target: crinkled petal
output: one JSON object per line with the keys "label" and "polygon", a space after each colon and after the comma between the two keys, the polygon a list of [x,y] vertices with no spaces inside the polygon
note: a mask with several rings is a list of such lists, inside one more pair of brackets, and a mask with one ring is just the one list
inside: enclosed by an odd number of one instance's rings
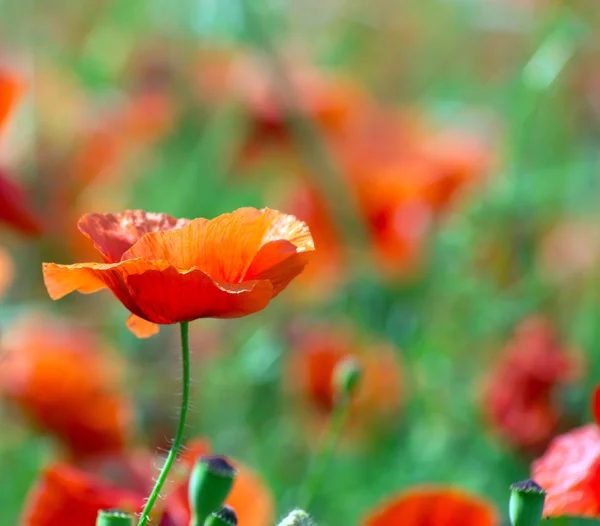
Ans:
{"label": "crinkled petal", "polygon": [[183,273],[172,267],[161,270],[149,270],[143,273],[127,275],[126,284],[144,318],[155,323],[168,324],[208,317],[221,318],[232,318],[244,316],[261,310],[266,307],[272,297],[273,290],[270,281],[253,281],[235,285],[218,283],[200,269],[195,269]]}
{"label": "crinkled petal", "polygon": [[482,498],[452,487],[429,487],[425,486],[408,490],[397,495],[374,509],[362,523],[366,526],[387,526],[399,524],[406,526],[421,526],[425,524],[429,526],[494,526],[499,524],[497,512],[492,503]]}
{"label": "crinkled petal", "polygon": [[21,524],[25,526],[86,526],[95,524],[98,511],[102,509],[118,509],[134,513],[142,509],[145,496],[110,486],[103,481],[91,475],[65,465],[55,465],[46,469],[30,493]]}
{"label": "crinkled petal", "polygon": [[532,463],[532,478],[547,491],[544,512],[544,516],[556,516],[567,515],[587,517],[598,517],[600,513],[600,429],[597,425],[591,424],[573,430],[554,439],[542,457]]}
{"label": "crinkled petal", "polygon": [[78,222],[79,230],[94,243],[94,245],[107,263],[115,263],[120,261],[124,253],[143,236],[148,233],[178,229],[187,225],[190,221],[186,219],[177,219],[167,214],[146,212],[142,210],[128,210],[117,214],[112,213],[104,214],[93,213],[84,215]]}

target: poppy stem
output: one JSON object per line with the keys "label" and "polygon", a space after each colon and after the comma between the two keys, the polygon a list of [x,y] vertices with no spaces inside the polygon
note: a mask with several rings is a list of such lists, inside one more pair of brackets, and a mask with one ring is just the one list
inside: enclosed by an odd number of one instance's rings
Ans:
{"label": "poppy stem", "polygon": [[310,464],[306,475],[298,492],[297,506],[302,509],[307,510],[320,486],[333,457],[335,449],[345,424],[348,418],[350,406],[350,396],[343,396],[336,404],[328,421],[324,436],[318,449]]}
{"label": "poppy stem", "polygon": [[190,358],[188,328],[190,322],[180,322],[180,328],[182,351],[183,377],[183,388],[182,401],[179,422],[176,435],[164,465],[149,496],[146,504],[142,512],[138,526],[146,526],[149,520],[151,511],[160,493],[162,487],[174,462],[178,455],[182,444],[185,428],[189,402],[190,386]]}

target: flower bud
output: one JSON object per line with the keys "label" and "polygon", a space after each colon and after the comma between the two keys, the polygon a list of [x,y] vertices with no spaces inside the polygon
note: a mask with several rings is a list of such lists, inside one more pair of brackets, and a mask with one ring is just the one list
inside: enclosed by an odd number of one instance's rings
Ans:
{"label": "flower bud", "polygon": [[133,518],[130,514],[123,512],[119,510],[100,510],[98,514],[96,522],[96,526],[133,526]]}
{"label": "flower bud", "polygon": [[278,524],[278,526],[315,526],[309,515],[305,511],[297,509],[292,511],[289,515]]}
{"label": "flower bud", "polygon": [[531,479],[529,479],[510,485],[511,494],[509,504],[509,515],[512,526],[538,526],[541,520],[543,512],[546,493],[547,492]]}
{"label": "flower bud", "polygon": [[336,365],[333,376],[333,390],[337,401],[350,398],[356,391],[359,386],[362,376],[363,369],[360,363],[353,357],[347,357],[342,360]]}
{"label": "flower bud", "polygon": [[229,506],[225,505],[221,509],[217,511],[212,513],[205,522],[203,526],[237,526],[238,522],[238,519],[234,509]]}
{"label": "flower bud", "polygon": [[191,526],[202,526],[211,513],[220,509],[231,490],[237,470],[223,457],[217,456],[200,456],[197,461],[190,477],[188,497],[192,516]]}

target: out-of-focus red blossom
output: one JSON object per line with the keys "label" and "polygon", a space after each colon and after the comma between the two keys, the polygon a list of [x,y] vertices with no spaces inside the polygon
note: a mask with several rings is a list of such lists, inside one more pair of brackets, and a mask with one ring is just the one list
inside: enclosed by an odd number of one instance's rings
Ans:
{"label": "out-of-focus red blossom", "polygon": [[4,248],[0,247],[0,301],[13,281],[15,270],[13,261],[10,255]]}
{"label": "out-of-focus red blossom", "polygon": [[132,414],[131,403],[116,391],[118,376],[113,357],[110,366],[102,356],[102,346],[89,331],[62,326],[58,323],[35,317],[18,323],[3,335],[1,346],[2,354],[0,362],[0,394],[4,400],[18,407],[33,423],[60,440],[72,458],[78,459],[120,450],[126,445]]}
{"label": "out-of-focus red blossom", "polygon": [[[7,224],[25,235],[35,236],[41,233],[41,224],[35,215],[25,193],[17,183],[11,179],[5,170],[0,169],[0,221]],[[24,84],[20,78],[0,68],[0,132],[1,132],[11,112],[16,105],[24,90]]]}
{"label": "out-of-focus red blossom", "polygon": [[568,432],[553,439],[550,445],[544,454],[532,464],[532,478],[547,491],[544,512],[544,516],[557,516],[566,515],[599,518],[600,514],[600,429],[597,424],[590,424]]}
{"label": "out-of-focus red blossom", "polygon": [[583,280],[599,267],[600,259],[600,227],[594,217],[586,219],[572,219],[560,223],[550,230],[542,240],[538,255],[538,264],[545,276],[561,285],[572,284]]}
{"label": "out-of-focus red blossom", "polygon": [[94,526],[99,509],[118,509],[134,513],[142,509],[146,494],[132,492],[113,486],[96,477],[85,472],[67,465],[57,464],[46,468],[28,497],[23,517],[21,521],[21,526]]}
{"label": "out-of-focus red blossom", "polygon": [[545,446],[559,428],[562,412],[561,406],[556,397],[557,391],[563,386],[576,380],[581,373],[581,359],[580,355],[565,347],[559,339],[550,321],[539,316],[534,316],[524,320],[517,328],[514,335],[502,352],[490,375],[486,378],[482,403],[485,414],[494,430],[507,442],[516,447],[534,452]]}
{"label": "out-of-focus red blossom", "polygon": [[131,313],[127,325],[138,337],[146,337],[158,332],[158,324],[171,324],[203,318],[233,318],[245,316],[262,310],[304,269],[314,249],[313,241],[306,224],[289,215],[270,209],[243,208],[210,220],[202,218],[192,220],[176,219],[166,214],[149,213],[139,210],[113,214],[85,214],[78,223],[81,232],[92,241],[106,263],[84,263],[71,265],[43,264],[44,281],[51,297],[58,299],[73,291],[89,293],[108,288]]}
{"label": "out-of-focus red blossom", "polygon": [[443,486],[424,486],[409,489],[391,498],[374,508],[360,524],[367,526],[389,526],[393,525],[414,526],[496,526],[500,524],[498,513],[493,503],[482,497],[468,493],[458,488]]}
{"label": "out-of-focus red blossom", "polygon": [[292,342],[292,348],[286,364],[284,386],[298,402],[307,424],[318,432],[325,422],[335,403],[332,382],[335,368],[342,360],[351,357],[359,361],[363,369],[359,387],[351,402],[350,419],[350,430],[360,434],[372,424],[381,423],[399,413],[402,404],[403,388],[402,373],[398,357],[398,351],[388,342],[358,343],[352,332],[339,329],[325,330],[317,329],[298,336],[296,341]]}
{"label": "out-of-focus red blossom", "polygon": [[[119,508],[136,514],[142,509],[149,487],[145,488],[136,484],[136,488],[128,488],[109,482],[101,476],[65,465],[55,465],[46,469],[30,493],[21,522],[21,526],[94,526],[98,510]],[[257,474],[239,462],[234,461],[238,474],[227,503],[235,509],[241,525],[250,526],[269,526],[274,518],[274,502],[271,493]],[[153,512],[153,522],[160,526],[188,526],[190,518],[187,496],[188,477],[195,459],[198,455],[209,454],[211,448],[206,441],[198,440],[190,444],[186,453],[172,472],[171,493]],[[145,457],[145,461],[144,472],[151,471],[152,459]],[[151,477],[145,477],[146,484],[151,485]],[[140,466],[132,466],[133,471],[139,471]],[[128,462],[127,458],[122,458],[121,465]]]}

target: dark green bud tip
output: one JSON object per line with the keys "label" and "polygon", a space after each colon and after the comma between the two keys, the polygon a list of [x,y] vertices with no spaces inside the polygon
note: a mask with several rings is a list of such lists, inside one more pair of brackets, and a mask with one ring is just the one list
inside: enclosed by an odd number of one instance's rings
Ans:
{"label": "dark green bud tip", "polygon": [[123,512],[119,510],[102,510],[98,512],[96,526],[133,526],[133,518],[130,514]]}
{"label": "dark green bud tip", "polygon": [[314,523],[308,513],[300,509],[296,509],[289,513],[289,515],[280,522],[277,526],[314,526]]}
{"label": "dark green bud tip", "polygon": [[190,479],[188,496],[193,518],[192,522],[193,526],[202,526],[211,513],[220,509],[232,488],[236,473],[236,469],[222,456],[200,456],[197,461],[191,475]]}
{"label": "dark green bud tip", "polygon": [[225,505],[219,511],[213,512],[205,522],[205,526],[237,526],[238,522],[238,519],[234,509],[229,506]]}
{"label": "dark green bud tip", "polygon": [[363,369],[360,363],[354,357],[349,357],[340,361],[335,368],[333,378],[333,388],[337,399],[351,397],[356,391],[361,381]]}
{"label": "dark green bud tip", "polygon": [[546,493],[546,491],[530,478],[513,484],[509,487],[511,492],[509,506],[509,515],[512,526],[538,526],[542,518]]}

